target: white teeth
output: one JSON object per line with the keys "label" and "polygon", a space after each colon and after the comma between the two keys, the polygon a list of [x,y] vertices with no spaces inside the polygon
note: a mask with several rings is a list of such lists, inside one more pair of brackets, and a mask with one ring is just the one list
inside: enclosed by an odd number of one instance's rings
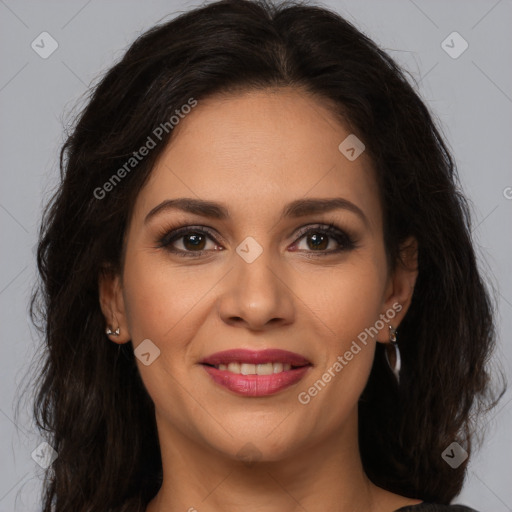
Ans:
{"label": "white teeth", "polygon": [[268,362],[270,363],[260,364],[256,365],[256,373],[259,375],[269,375],[273,373],[273,363]]}
{"label": "white teeth", "polygon": [[251,375],[256,374],[256,366],[257,365],[253,364],[242,363],[240,366],[240,373],[244,375]]}
{"label": "white teeth", "polygon": [[223,363],[215,366],[220,370],[227,371],[238,374],[249,375],[269,375],[291,370],[291,363],[270,362],[262,364],[252,364],[246,363],[232,362],[227,365]]}
{"label": "white teeth", "polygon": [[277,362],[278,363],[273,363],[273,373],[278,373],[283,371],[283,363]]}
{"label": "white teeth", "polygon": [[234,362],[228,364],[227,370],[233,373],[241,374],[240,373],[240,363]]}

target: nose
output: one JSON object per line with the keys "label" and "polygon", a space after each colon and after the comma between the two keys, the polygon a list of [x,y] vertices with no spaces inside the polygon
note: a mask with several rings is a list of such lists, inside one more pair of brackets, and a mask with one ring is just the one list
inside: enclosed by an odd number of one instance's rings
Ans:
{"label": "nose", "polygon": [[234,258],[234,268],[228,275],[218,299],[217,309],[222,321],[233,326],[238,326],[257,331],[266,329],[273,326],[285,326],[293,323],[295,319],[295,296],[286,278],[286,274],[281,266],[276,267],[264,251],[256,260],[249,263],[237,255]]}

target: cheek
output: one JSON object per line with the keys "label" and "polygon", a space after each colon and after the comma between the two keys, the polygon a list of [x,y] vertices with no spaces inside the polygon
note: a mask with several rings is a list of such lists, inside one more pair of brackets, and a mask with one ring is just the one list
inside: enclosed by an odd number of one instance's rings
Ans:
{"label": "cheek", "polygon": [[130,332],[135,341],[147,338],[162,342],[170,336],[174,338],[185,328],[190,313],[197,310],[202,299],[215,282],[214,277],[202,276],[206,278],[199,280],[194,277],[194,267],[188,267],[173,268],[164,258],[148,257],[140,254],[126,260],[124,276],[125,304]]}
{"label": "cheek", "polygon": [[340,350],[360,333],[374,324],[381,312],[385,278],[385,271],[379,263],[378,259],[363,258],[354,260],[329,269],[307,270],[303,265],[298,271],[294,290],[317,319],[323,335],[327,335],[328,339],[332,341],[332,349]]}
{"label": "cheek", "polygon": [[[159,355],[149,366],[136,359],[139,372],[147,390],[158,410],[167,412],[171,421],[177,424],[181,421],[176,415],[190,404],[179,383],[188,377],[188,349],[196,329],[204,320],[204,310],[201,306],[205,296],[215,283],[214,278],[196,279],[192,268],[173,268],[164,256],[156,258],[153,252],[133,251],[126,260],[123,279],[125,302],[125,311],[134,349],[144,340],[148,339],[157,346],[160,351]],[[168,411],[168,405],[171,401],[174,405],[173,412]]]}
{"label": "cheek", "polygon": [[[297,402],[306,414],[306,418],[314,418],[315,428],[323,432],[335,432],[357,406],[358,400],[365,387],[372,367],[375,350],[375,340],[367,331],[373,326],[381,313],[382,281],[378,267],[367,266],[363,268],[354,266],[351,270],[339,268],[323,277],[319,272],[315,279],[303,279],[301,292],[308,307],[314,312],[315,324],[310,330],[315,330],[321,349],[317,351],[318,363],[314,373],[297,391]],[[315,284],[315,288],[308,286],[306,281]],[[322,286],[323,293],[318,292]]]}
{"label": "cheek", "polygon": [[[317,272],[306,273],[302,270],[298,294],[312,313],[313,324],[309,327],[311,335],[319,338],[318,365],[314,375],[299,391],[305,393],[299,401],[303,406],[307,402],[314,409],[318,408],[325,422],[335,425],[356,403],[366,384],[373,362],[376,332],[372,331],[382,311],[382,299],[385,280],[385,270],[377,258],[360,259],[349,263]],[[325,412],[325,403],[337,403],[337,407]]]}

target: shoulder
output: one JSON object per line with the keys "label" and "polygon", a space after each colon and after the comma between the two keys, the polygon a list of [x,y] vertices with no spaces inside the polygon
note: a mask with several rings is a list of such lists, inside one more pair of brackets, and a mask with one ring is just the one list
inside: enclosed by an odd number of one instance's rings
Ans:
{"label": "shoulder", "polygon": [[443,505],[432,503],[428,503],[424,502],[417,505],[410,506],[406,506],[396,510],[395,512],[479,512],[464,505]]}

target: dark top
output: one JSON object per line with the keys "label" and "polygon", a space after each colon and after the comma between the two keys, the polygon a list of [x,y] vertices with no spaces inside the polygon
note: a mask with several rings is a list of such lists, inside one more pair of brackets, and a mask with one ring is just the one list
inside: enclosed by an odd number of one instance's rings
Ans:
{"label": "dark top", "polygon": [[417,505],[413,505],[402,507],[394,512],[478,512],[473,509],[463,505],[442,505],[431,503],[424,502]]}

